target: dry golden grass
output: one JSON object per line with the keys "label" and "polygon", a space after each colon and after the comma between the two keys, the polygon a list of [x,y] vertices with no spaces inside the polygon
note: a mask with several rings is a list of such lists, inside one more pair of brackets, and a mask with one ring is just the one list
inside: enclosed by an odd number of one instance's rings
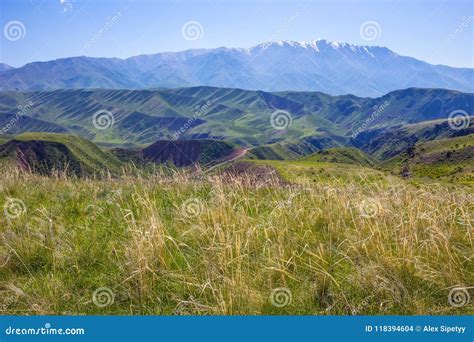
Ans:
{"label": "dry golden grass", "polygon": [[295,185],[283,184],[276,178],[263,181],[242,177],[208,175],[199,177],[182,172],[167,176],[158,174],[146,177],[124,176],[118,179],[73,179],[62,176],[44,177],[15,170],[2,170],[1,174],[0,203],[5,210],[0,217],[0,309],[3,314],[200,314],[447,314],[473,313],[472,303],[456,309],[447,302],[450,288],[473,286],[473,197],[471,192],[446,190],[443,186],[415,187],[389,177],[382,182],[336,180]]}

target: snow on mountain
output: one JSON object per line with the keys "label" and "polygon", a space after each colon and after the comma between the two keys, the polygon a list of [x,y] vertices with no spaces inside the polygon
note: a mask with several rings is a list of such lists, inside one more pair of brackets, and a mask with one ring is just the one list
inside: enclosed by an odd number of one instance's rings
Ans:
{"label": "snow on mountain", "polygon": [[70,88],[130,88],[181,87],[202,85],[272,91],[298,90],[321,91],[332,95],[347,94],[375,97],[394,90],[412,87],[452,89],[467,92],[474,92],[474,69],[460,68],[429,64],[410,57],[401,56],[385,47],[373,46],[362,46],[338,42],[331,42],[324,39],[315,39],[310,41],[283,41],[267,42],[248,48],[234,48],[196,49],[179,52],[169,52],[137,56],[126,59],[75,57],[46,62],[34,62],[19,68],[0,71],[0,89],[18,90]]}

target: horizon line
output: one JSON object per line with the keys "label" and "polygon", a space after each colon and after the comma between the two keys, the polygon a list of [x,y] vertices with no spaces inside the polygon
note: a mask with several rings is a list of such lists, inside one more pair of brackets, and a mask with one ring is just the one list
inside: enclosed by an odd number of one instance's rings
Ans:
{"label": "horizon line", "polygon": [[[196,50],[201,50],[208,51],[221,49],[238,50],[245,50],[249,51],[251,50],[267,44],[290,43],[294,43],[298,44],[302,47],[307,43],[327,42],[330,46],[338,45],[363,48],[377,48],[386,49],[398,56],[411,58],[434,66],[443,66],[458,69],[474,69],[474,65],[470,66],[455,66],[444,64],[433,64],[421,59],[416,58],[408,55],[401,55],[386,46],[376,45],[360,45],[342,41],[333,41],[323,38],[315,38],[317,39],[305,40],[273,40],[267,41],[248,47],[236,47],[220,46],[205,48],[199,48],[199,47],[180,50],[166,50],[150,53],[144,53],[133,55],[127,57],[107,56],[92,56],[83,54],[81,55],[74,55],[44,60],[35,60],[19,66],[13,66],[0,60],[0,64],[6,65],[12,69],[18,69],[33,63],[43,63],[76,58],[108,59],[114,59],[125,60],[142,56],[150,56],[169,53],[181,53]],[[0,72],[4,72],[10,69],[0,71]]]}

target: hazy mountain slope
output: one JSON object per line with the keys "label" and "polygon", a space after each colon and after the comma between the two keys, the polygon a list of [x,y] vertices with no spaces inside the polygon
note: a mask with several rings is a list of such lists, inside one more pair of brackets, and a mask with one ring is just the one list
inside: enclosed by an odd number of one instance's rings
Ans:
{"label": "hazy mountain slope", "polygon": [[136,56],[127,59],[107,58],[73,57],[44,62],[34,62],[18,68],[0,71],[0,90],[29,90],[90,88],[139,89],[158,87],[170,88],[205,85],[219,87],[254,89],[269,91],[320,91],[330,94],[355,94],[361,96],[378,96],[397,89],[412,87],[435,88],[443,88],[469,92],[474,92],[474,70],[429,64],[410,57],[401,56],[384,47],[358,46],[352,44],[329,42],[325,40],[315,40],[308,42],[297,42],[289,41],[265,43],[247,49],[231,48],[201,49]]}
{"label": "hazy mountain slope", "polygon": [[38,119],[32,118],[28,116],[24,115],[19,117],[13,114],[4,114],[0,113],[0,127],[5,127],[5,133],[12,134],[17,134],[25,132],[42,132],[65,133],[68,131],[66,128],[56,124]]}
{"label": "hazy mountain slope", "polygon": [[14,68],[12,67],[11,66],[4,63],[0,63],[0,72],[12,69]]}

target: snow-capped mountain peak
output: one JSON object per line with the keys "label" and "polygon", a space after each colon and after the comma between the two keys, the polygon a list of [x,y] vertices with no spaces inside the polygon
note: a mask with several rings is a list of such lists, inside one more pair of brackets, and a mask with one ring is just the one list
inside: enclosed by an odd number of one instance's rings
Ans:
{"label": "snow-capped mountain peak", "polygon": [[436,66],[408,57],[401,56],[384,47],[357,45],[320,39],[306,41],[283,40],[263,43],[249,48],[230,48],[226,47],[189,50],[131,57],[125,60],[104,58],[75,57],[49,62],[35,62],[16,69],[0,71],[0,88],[8,89],[3,84],[14,89],[73,88],[101,87],[134,88],[179,87],[194,85],[203,85],[272,91],[299,90],[309,90],[320,91],[332,94],[352,94],[362,96],[379,96],[392,90],[411,87],[446,88],[469,92],[474,91],[472,85],[473,69],[460,69],[443,66]]}
{"label": "snow-capped mountain peak", "polygon": [[365,53],[369,54],[373,56],[372,50],[381,47],[373,46],[368,46],[356,45],[344,42],[333,41],[329,41],[325,39],[318,38],[308,41],[293,41],[289,40],[271,41],[259,44],[248,49],[250,51],[260,51],[274,48],[278,48],[309,49],[318,52],[328,49],[338,50],[342,49],[354,52],[355,53]]}

